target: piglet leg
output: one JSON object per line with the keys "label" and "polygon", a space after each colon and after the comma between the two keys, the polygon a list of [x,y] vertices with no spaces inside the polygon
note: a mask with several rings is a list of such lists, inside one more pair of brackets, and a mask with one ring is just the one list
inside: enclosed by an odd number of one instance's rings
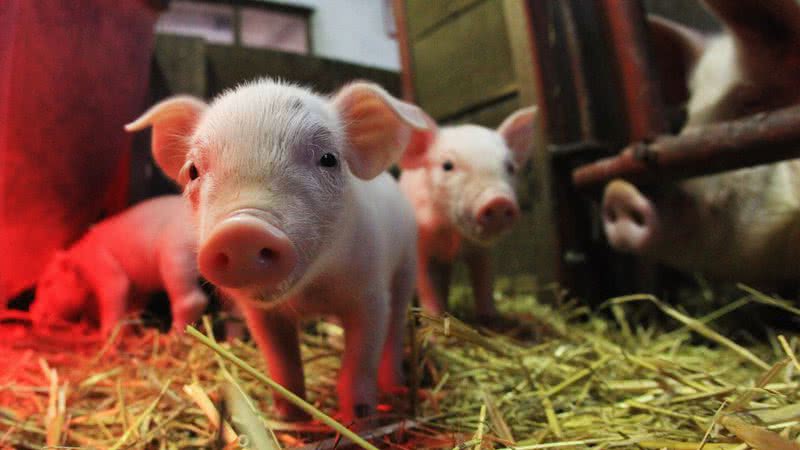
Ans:
{"label": "piglet leg", "polygon": [[420,260],[417,273],[418,281],[418,291],[420,302],[425,311],[436,316],[440,316],[444,314],[447,308],[452,271],[452,264],[449,263],[439,262],[424,255],[420,255]]}
{"label": "piglet leg", "polygon": [[85,271],[85,275],[95,289],[99,307],[99,317],[101,332],[104,336],[109,336],[113,330],[124,318],[127,312],[128,302],[130,291],[130,281],[127,274],[112,254],[105,249],[101,248],[91,254],[83,264],[92,266],[92,270]]}
{"label": "piglet leg", "polygon": [[[305,398],[304,376],[301,357],[296,319],[288,314],[273,310],[265,310],[256,306],[242,304],[241,308],[251,333],[265,359],[269,375],[272,379],[298,396]],[[279,415],[286,420],[304,420],[308,418],[306,413],[276,394],[274,398],[274,405]]]}
{"label": "piglet leg", "polygon": [[493,289],[494,281],[491,258],[491,254],[487,248],[477,247],[465,248],[464,257],[467,267],[475,299],[476,311],[476,316],[479,322],[487,322],[498,315],[495,305]]}
{"label": "piglet leg", "polygon": [[385,392],[391,392],[404,385],[404,379],[402,367],[403,351],[403,339],[405,335],[405,327],[409,304],[414,292],[414,269],[412,261],[408,267],[402,270],[396,275],[392,288],[392,295],[391,314],[389,320],[389,330],[381,357],[378,379],[380,389]]}
{"label": "piglet leg", "polygon": [[339,381],[337,388],[342,417],[345,423],[372,415],[377,404],[377,375],[383,347],[386,340],[390,313],[388,291],[364,298],[363,307],[350,311],[348,317],[340,317],[345,331],[345,347]]}
{"label": "piglet leg", "polygon": [[205,294],[198,285],[199,276],[193,254],[185,251],[179,251],[165,251],[161,254],[159,267],[170,302],[172,317],[172,329],[176,332],[183,332],[187,325],[194,323],[200,319],[208,304],[208,300]]}

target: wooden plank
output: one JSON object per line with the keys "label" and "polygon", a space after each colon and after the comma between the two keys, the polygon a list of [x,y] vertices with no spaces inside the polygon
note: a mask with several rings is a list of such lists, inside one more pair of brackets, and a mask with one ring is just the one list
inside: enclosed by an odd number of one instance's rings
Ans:
{"label": "wooden plank", "polygon": [[412,45],[417,103],[437,119],[453,116],[475,105],[514,93],[517,89],[501,2],[487,1],[458,16]]}
{"label": "wooden plank", "polygon": [[229,46],[207,45],[206,52],[208,67],[209,95],[215,95],[225,89],[256,78],[267,76],[295,82],[308,86],[322,93],[330,93],[350,81],[357,79],[369,80],[378,83],[394,95],[400,96],[400,78],[397,72],[362,66],[328,59],[269,50],[248,48],[233,48]]}
{"label": "wooden plank", "polygon": [[156,34],[154,57],[156,63],[154,78],[159,85],[155,90],[155,94],[159,97],[177,94],[188,94],[200,97],[206,96],[207,90],[205,55],[206,40],[201,38],[164,34]]}
{"label": "wooden plank", "polygon": [[503,8],[515,77],[517,81],[520,98],[520,102],[527,105],[538,103],[538,98],[535,83],[535,72],[532,57],[532,48],[531,35],[524,3],[517,0],[503,0]]}
{"label": "wooden plank", "polygon": [[[520,199],[521,206],[529,212],[512,235],[516,242],[525,242],[520,246],[531,252],[523,256],[534,269],[539,280],[545,283],[555,281],[557,276],[558,251],[556,221],[554,215],[555,207],[551,190],[552,186],[548,142],[543,121],[543,115],[540,111],[533,151],[529,171],[525,172],[520,188],[521,192]],[[524,2],[516,0],[504,0],[503,4],[515,74],[518,83],[519,101],[521,105],[539,104],[539,96],[536,88],[535,71],[530,26]]]}
{"label": "wooden plank", "polygon": [[513,95],[496,102],[494,102],[479,108],[451,118],[443,123],[448,124],[455,124],[468,123],[480,125],[492,128],[496,128],[506,117],[520,107],[520,100],[517,95]]}
{"label": "wooden plank", "polygon": [[461,12],[467,8],[481,1],[489,1],[494,2],[495,0],[404,0],[406,3],[406,9],[409,17],[413,19],[408,22],[408,31],[411,42],[421,37],[444,22],[449,18]]}

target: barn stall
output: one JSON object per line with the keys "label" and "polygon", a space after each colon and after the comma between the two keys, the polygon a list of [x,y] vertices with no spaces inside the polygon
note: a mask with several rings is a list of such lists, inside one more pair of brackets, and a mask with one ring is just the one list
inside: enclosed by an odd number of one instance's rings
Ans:
{"label": "barn stall", "polygon": [[[9,448],[71,447],[88,448],[375,448],[797,448],[799,426],[797,304],[739,283],[725,290],[654,264],[612,252],[599,229],[599,187],[617,177],[645,186],[794,157],[796,115],[792,108],[703,131],[696,137],[657,137],[675,130],[681,112],[660,93],[644,13],[653,11],[696,26],[713,27],[715,22],[695,2],[566,2],[466,1],[462,2],[394,2],[393,11],[403,69],[399,73],[297,53],[252,48],[243,43],[242,11],[261,2],[242,3],[233,16],[233,45],[161,32],[153,38],[147,31],[168,5],[155,2],[130,2],[131,11],[98,0],[95,10],[72,9],[56,2],[44,9],[13,1],[0,11],[5,22],[2,107],[10,119],[3,128],[3,154],[11,164],[3,164],[3,269],[2,378],[0,394],[0,444]],[[208,99],[244,81],[264,75],[289,79],[330,93],[351,79],[368,79],[420,106],[439,123],[477,123],[493,128],[518,107],[537,103],[544,115],[535,152],[519,192],[523,215],[513,232],[493,249],[498,275],[493,295],[505,320],[488,327],[476,319],[466,273],[459,268],[449,296],[452,315],[437,317],[412,307],[404,349],[405,388],[380,397],[375,419],[364,422],[337,422],[336,381],[344,342],[341,324],[327,320],[304,323],[300,340],[309,403],[293,398],[312,419],[298,422],[282,421],[274,412],[271,392],[276,388],[252,339],[222,340],[226,312],[217,310],[184,334],[163,334],[166,296],[157,294],[145,314],[163,327],[144,326],[137,314],[102,338],[91,321],[36,327],[26,309],[35,294],[34,283],[47,255],[74,242],[94,222],[145,198],[175,190],[152,163],[147,136],[126,137],[120,127],[159,99],[181,92]],[[92,74],[105,82],[65,91],[69,111],[48,119],[48,100],[67,78],[46,79],[29,75],[49,55],[79,55],[54,64],[51,74]],[[51,157],[53,141],[77,134],[73,149],[97,154]],[[14,123],[52,120],[41,127],[53,135],[36,139]],[[277,7],[269,10],[312,18],[312,9]],[[119,47],[129,49],[128,66],[113,63]],[[106,83],[140,91],[109,96]],[[88,132],[115,137],[99,146]],[[15,159],[23,147],[40,158]],[[96,98],[88,110],[73,105]],[[129,27],[125,43],[113,43]],[[57,222],[49,212],[61,208]]]}

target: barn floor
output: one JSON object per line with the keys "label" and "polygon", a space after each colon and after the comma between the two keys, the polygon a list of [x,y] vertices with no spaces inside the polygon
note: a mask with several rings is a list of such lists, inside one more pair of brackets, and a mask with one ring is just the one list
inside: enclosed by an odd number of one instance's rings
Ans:
{"label": "barn floor", "polygon": [[[433,319],[417,313],[414,345],[408,345],[410,382],[420,386],[415,399],[416,419],[412,419],[410,394],[383,396],[377,425],[360,428],[377,448],[515,448],[520,449],[637,448],[710,449],[799,449],[800,445],[800,337],[752,322],[758,307],[780,311],[782,315],[800,315],[792,306],[752,292],[696,319],[644,295],[608,302],[599,314],[568,298],[542,305],[536,298],[559,298],[536,288],[530,279],[522,278],[498,282],[499,307],[510,319],[502,333],[482,332],[456,319]],[[81,329],[34,331],[7,316],[0,334],[0,448],[39,448],[45,444],[85,448],[145,448],[149,449],[302,447],[311,449],[347,447],[348,442],[321,422],[285,423],[271,419],[269,387],[191,336],[167,336],[150,329],[99,343]],[[302,338],[310,403],[327,413],[335,412],[335,383],[343,332],[334,323],[318,322],[307,325]],[[240,428],[242,406],[232,406],[231,395],[253,402],[272,434],[237,439],[233,430],[220,433],[207,417],[222,406],[224,418],[236,409],[234,426]],[[264,368],[253,343],[238,341],[221,345],[258,371]],[[453,294],[457,313],[467,310],[468,290],[457,286]]]}

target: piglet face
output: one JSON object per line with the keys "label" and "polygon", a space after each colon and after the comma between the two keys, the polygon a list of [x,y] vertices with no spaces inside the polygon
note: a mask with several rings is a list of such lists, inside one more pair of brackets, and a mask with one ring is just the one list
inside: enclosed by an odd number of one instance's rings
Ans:
{"label": "piglet face", "polygon": [[323,100],[295,87],[274,84],[269,86],[253,85],[247,86],[217,100],[204,114],[190,140],[190,147],[178,176],[185,184],[185,194],[191,201],[199,223],[199,267],[204,276],[216,285],[249,291],[250,296],[267,302],[281,296],[307,272],[325,244],[334,240],[340,213],[347,208],[346,199],[348,168],[343,156],[343,139],[337,117]]}
{"label": "piglet face", "polygon": [[489,243],[507,231],[515,221],[519,213],[514,190],[514,175],[518,168],[501,136],[492,130],[472,125],[466,125],[443,129],[434,143],[429,156],[429,168],[432,191],[440,209],[466,238],[481,243]]}
{"label": "piglet face", "polygon": [[85,309],[90,306],[91,292],[85,279],[80,273],[79,269],[66,253],[59,251],[45,268],[37,284],[35,301],[31,304],[31,314],[35,323],[43,324],[61,321],[68,321],[73,322],[77,321],[86,313]]}
{"label": "piglet face", "polygon": [[128,129],[136,129],[154,123],[153,148],[155,159],[165,172],[184,187],[184,194],[192,203],[199,234],[198,266],[204,278],[238,296],[266,304],[285,297],[288,292],[314,277],[316,263],[332,252],[348,230],[349,211],[353,206],[352,186],[355,178],[370,179],[378,175],[396,159],[409,137],[413,126],[424,127],[426,123],[415,116],[417,109],[392,98],[376,85],[354,82],[329,100],[298,87],[265,80],[245,85],[220,97],[210,105],[185,97],[168,100],[154,107]]}
{"label": "piglet face", "polygon": [[514,189],[517,182],[517,175],[528,159],[533,139],[533,124],[536,108],[525,108],[513,114],[496,130],[474,125],[446,127],[437,132],[433,132],[427,141],[418,139],[412,140],[412,145],[424,145],[423,149],[409,147],[402,166],[408,170],[425,170],[435,208],[468,239],[479,244],[488,245],[511,229],[520,213]]}

